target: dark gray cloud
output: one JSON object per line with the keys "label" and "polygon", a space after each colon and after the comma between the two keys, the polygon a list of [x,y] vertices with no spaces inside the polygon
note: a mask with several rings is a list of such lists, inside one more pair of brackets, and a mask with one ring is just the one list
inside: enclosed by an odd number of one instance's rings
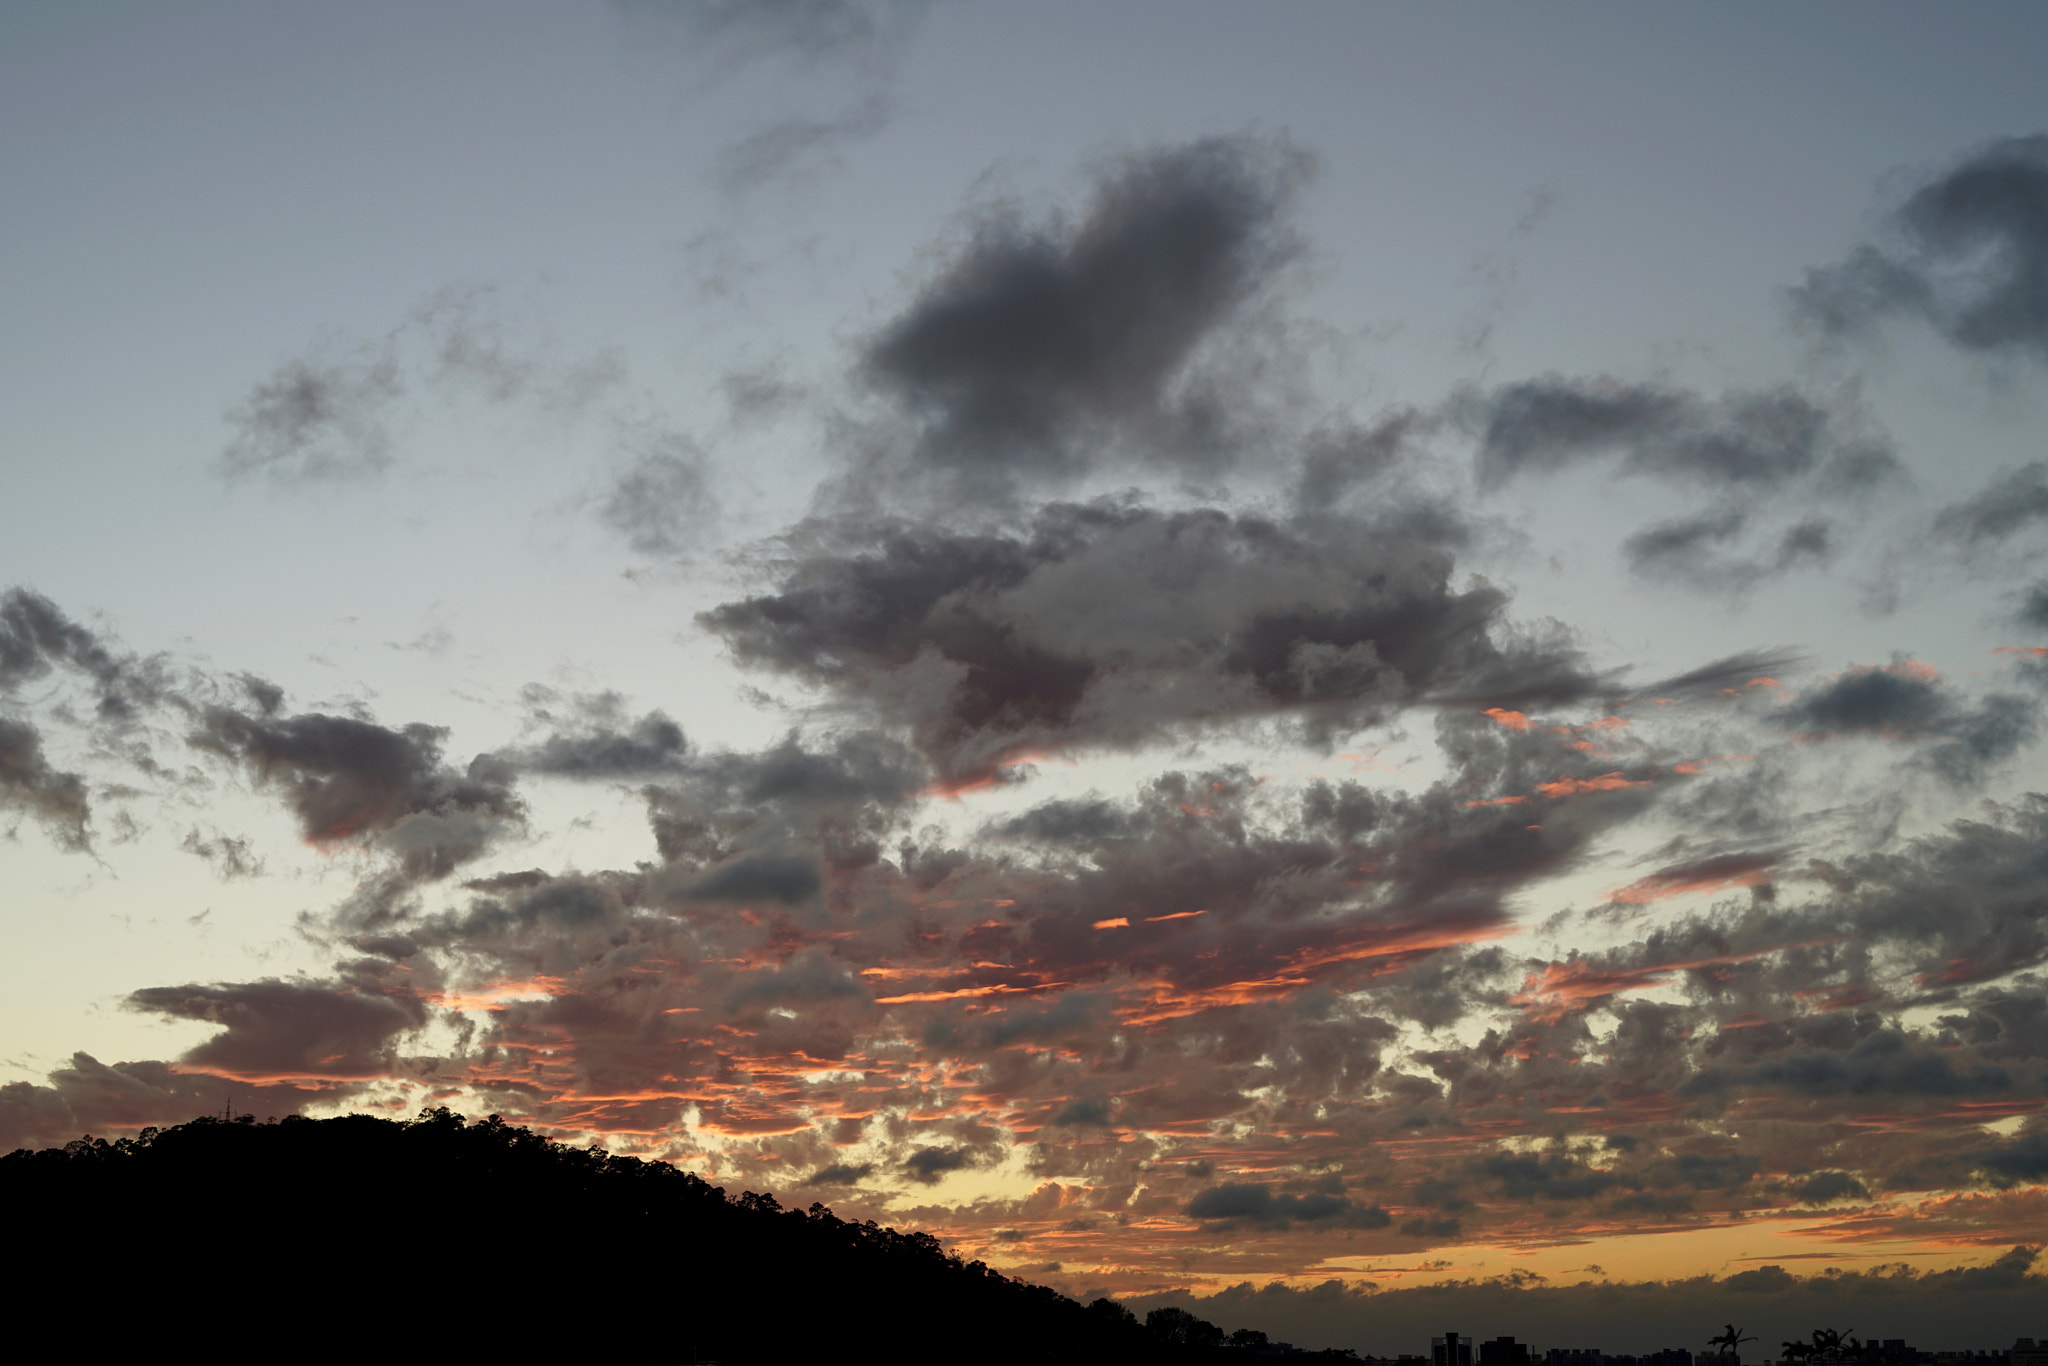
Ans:
{"label": "dark gray cloud", "polygon": [[0,595],[0,692],[14,692],[24,683],[42,678],[60,665],[90,678],[98,691],[97,713],[101,720],[118,723],[132,719],[141,707],[161,700],[165,693],[161,662],[119,655],[90,630],[74,622],[44,596],[16,586]]}
{"label": "dark gray cloud", "polygon": [[222,1026],[222,1032],[191,1049],[179,1060],[186,1065],[259,1080],[382,1076],[392,1070],[395,1041],[427,1025],[429,1008],[415,997],[374,993],[374,982],[314,982],[268,979],[242,984],[152,987],[132,992],[125,1000],[129,1009]]}
{"label": "dark gray cloud", "polygon": [[1950,984],[1988,980],[2041,963],[2048,954],[2048,927],[2039,910],[2048,903],[2048,800],[2037,794],[2020,799],[1993,819],[1956,821],[1946,831],[1912,842],[1905,850],[1847,861],[1833,871],[1846,880],[1840,901],[1818,913],[1819,924],[1838,918],[1840,929],[1878,941],[1889,940],[1906,952],[1923,982]]}
{"label": "dark gray cloud", "polygon": [[1773,718],[1784,724],[1827,734],[1874,732],[1909,737],[1923,736],[1947,722],[1955,710],[1947,689],[1927,673],[1903,668],[1867,667],[1852,669],[1801,697],[1796,703],[1777,712]]}
{"label": "dark gray cloud", "polygon": [[1810,270],[1791,298],[1796,315],[1826,336],[1860,335],[1891,316],[1915,318],[1933,325],[1951,344],[1968,351],[2029,353],[2048,360],[2048,136],[2038,134],[1993,141],[1916,189],[1893,213],[1890,224],[1898,241],[1889,249],[1864,244],[1840,263]]}
{"label": "dark gray cloud", "polygon": [[[473,882],[490,893],[474,900],[466,910],[421,919],[406,911],[407,932],[398,945],[401,959],[420,949],[453,946],[480,953],[506,949],[519,970],[535,971],[525,951],[536,937],[548,937],[565,946],[575,944],[582,933],[613,933],[627,916],[617,878],[527,876],[517,874]],[[363,909],[344,907],[333,919],[343,926],[358,930],[376,929],[398,918],[374,906]],[[372,942],[357,933],[350,942]],[[393,879],[395,885],[404,890],[403,880]]]}
{"label": "dark gray cloud", "polygon": [[1742,1067],[1705,1066],[1680,1089],[1682,1095],[1705,1095],[1732,1088],[1771,1088],[1808,1096],[1866,1095],[1955,1096],[2007,1092],[2017,1084],[2013,1073],[1997,1064],[1958,1062],[1945,1053],[1931,1050],[1899,1030],[1877,1030],[1843,1051],[1793,1052]]}
{"label": "dark gray cloud", "polygon": [[2026,988],[2031,984],[2022,977],[2012,990],[1994,989],[1978,993],[1970,1000],[1964,1013],[1942,1016],[1943,1041],[1966,1043],[1992,1059],[2048,1059],[2048,994]]}
{"label": "dark gray cloud", "polygon": [[2048,520],[2048,462],[2037,461],[2003,473],[1982,491],[1941,511],[1934,520],[1937,533],[1972,546],[2000,542],[2029,527]]}
{"label": "dark gray cloud", "polygon": [[1405,406],[1386,413],[1370,426],[1342,423],[1313,432],[1306,441],[1294,494],[1296,506],[1305,513],[1317,513],[1339,505],[1355,490],[1371,486],[1401,465],[1412,453],[1419,440],[1437,427],[1438,419]]}
{"label": "dark gray cloud", "polygon": [[827,867],[843,871],[871,865],[881,854],[883,843],[928,781],[928,768],[902,741],[874,730],[860,730],[811,741],[794,734],[769,749],[750,753],[709,753],[692,758],[661,783],[644,789],[656,844],[663,858],[686,868],[704,868],[741,854],[798,845],[816,849]]}
{"label": "dark gray cloud", "polygon": [[0,811],[11,810],[26,813],[42,823],[60,847],[76,852],[90,849],[89,827],[90,807],[82,775],[55,769],[43,753],[41,736],[33,725],[0,716]]}
{"label": "dark gray cloud", "polygon": [[534,720],[555,729],[538,743],[498,753],[494,758],[522,771],[586,780],[644,778],[677,770],[689,750],[682,728],[661,711],[650,711],[636,719],[627,714],[623,698],[613,692],[571,699],[567,706],[558,705],[551,694],[537,691],[530,696],[546,704],[537,709]]}
{"label": "dark gray cloud", "polygon": [[2048,633],[2048,578],[2022,589],[2017,596],[2015,616],[2019,624],[2025,628]]}
{"label": "dark gray cloud", "polygon": [[[1061,478],[1080,474],[1105,455],[1111,433],[1162,421],[1173,399],[1170,389],[1198,346],[1263,286],[1293,251],[1281,220],[1306,167],[1305,156],[1287,145],[1234,138],[1212,139],[1129,158],[1102,179],[1088,212],[1077,224],[1028,229],[1007,216],[985,219],[955,261],[905,313],[876,337],[864,360],[868,375],[926,423],[914,454],[917,466],[951,475],[966,490],[1003,491],[1019,478]],[[1212,464],[1217,455],[1183,438],[1158,450],[1158,459]],[[1199,414],[1184,413],[1166,423],[1184,436],[1202,423]]]}
{"label": "dark gray cloud", "polygon": [[1800,1183],[1797,1192],[1797,1198],[1803,1203],[1810,1205],[1826,1204],[1834,1201],[1865,1200],[1869,1198],[1869,1192],[1865,1185],[1851,1173],[1840,1171],[1824,1171],[1813,1174]]}
{"label": "dark gray cloud", "polygon": [[1591,1167],[1566,1154],[1500,1153],[1482,1159],[1476,1166],[1480,1175],[1497,1183],[1502,1194],[1515,1199],[1584,1200],[1603,1194],[1617,1184],[1621,1178],[1611,1172]]}
{"label": "dark gray cloud", "polygon": [[805,1005],[842,999],[864,1002],[872,998],[871,992],[841,963],[835,963],[827,956],[810,951],[776,968],[762,970],[749,975],[727,1002],[733,1008]]}
{"label": "dark gray cloud", "polygon": [[1131,815],[1115,804],[1099,797],[1083,800],[1060,799],[1040,804],[1021,814],[989,825],[986,833],[997,838],[1022,839],[1055,843],[1089,843],[1133,833]]}
{"label": "dark gray cloud", "polygon": [[857,1185],[876,1171],[874,1163],[856,1165],[835,1164],[820,1168],[802,1184],[806,1186]]}
{"label": "dark gray cloud", "polygon": [[1257,1183],[1223,1183],[1201,1192],[1189,1201],[1184,1212],[1198,1220],[1250,1225],[1325,1224],[1362,1228],[1386,1228],[1392,1218],[1380,1207],[1361,1208],[1342,1195],[1323,1192],[1303,1194],[1275,1194],[1270,1186]]}
{"label": "dark gray cloud", "polygon": [[1680,584],[1701,592],[1744,593],[1768,579],[1801,567],[1825,565],[1833,554],[1835,537],[1827,520],[1810,518],[1780,532],[1774,541],[1747,554],[1725,552],[1749,528],[1751,519],[1740,511],[1726,510],[1658,523],[1632,535],[1624,544],[1624,555],[1632,571],[1642,576]]}
{"label": "dark gray cloud", "polygon": [[690,901],[761,901],[792,905],[808,902],[818,894],[823,884],[817,866],[809,857],[761,854],[744,856],[715,868],[677,890],[678,898]]}
{"label": "dark gray cloud", "polygon": [[258,718],[218,706],[205,712],[202,728],[189,738],[195,746],[244,762],[259,782],[281,789],[299,819],[305,839],[317,843],[370,839],[394,853],[411,878],[438,878],[477,854],[508,824],[522,820],[525,811],[500,763],[478,760],[463,774],[441,764],[442,729],[415,723],[397,731],[363,720],[313,713],[284,718]]}
{"label": "dark gray cloud", "polygon": [[1772,720],[1809,736],[1872,735],[1899,741],[1924,742],[1922,761],[1949,782],[1963,787],[1980,783],[1991,768],[2010,758],[2037,736],[2040,705],[2037,699],[2014,694],[1991,694],[1972,704],[1923,666],[1900,663],[1885,667],[1859,667],[1847,671],[1773,714]]}
{"label": "dark gray cloud", "polygon": [[1038,747],[1135,744],[1193,722],[1214,724],[1279,715],[1325,729],[1372,724],[1396,708],[1434,699],[1484,707],[1560,702],[1587,697],[1598,687],[1566,644],[1498,642],[1489,631],[1507,600],[1491,586],[1451,587],[1452,555],[1430,542],[1400,537],[1373,523],[1328,520],[1294,526],[1210,510],[1170,514],[1100,503],[1046,506],[1025,533],[977,535],[896,527],[845,552],[826,545],[794,560],[777,592],[724,605],[699,617],[745,664],[772,668],[835,691],[913,729],[920,746],[949,778],[983,775]]}
{"label": "dark gray cloud", "polygon": [[[1462,422],[1479,436],[1478,471],[1482,484],[1499,485],[1520,474],[1552,473],[1597,459],[1620,457],[1624,472],[1682,480],[1710,488],[1769,489],[1812,474],[1825,460],[1845,458],[1841,415],[1789,388],[1730,393],[1716,401],[1670,386],[1552,375],[1463,396],[1454,406]],[[1861,458],[1833,468],[1839,479],[1877,478],[1886,453],[1860,440],[1848,448]]]}
{"label": "dark gray cloud", "polygon": [[1973,1155],[1976,1165],[1996,1182],[2005,1183],[2048,1182],[2048,1130],[2036,1128]]}
{"label": "dark gray cloud", "polygon": [[839,734],[823,744],[808,744],[793,735],[771,748],[752,753],[708,754],[692,767],[695,777],[737,805],[812,809],[872,803],[891,806],[913,797],[926,781],[926,772],[910,750],[887,735],[869,730]]}
{"label": "dark gray cloud", "polygon": [[1648,572],[1671,576],[1696,574],[1703,564],[1710,562],[1705,552],[1732,539],[1745,529],[1746,519],[1740,512],[1722,511],[1661,523],[1631,536],[1625,546],[1625,553],[1633,569],[1640,573]]}
{"label": "dark gray cloud", "polygon": [[928,1185],[936,1184],[947,1173],[973,1166],[973,1152],[965,1148],[920,1147],[903,1161],[902,1166],[904,1173],[916,1181]]}
{"label": "dark gray cloud", "polygon": [[1080,1098],[1069,1102],[1054,1114],[1050,1122],[1055,1126],[1065,1125],[1095,1127],[1109,1127],[1113,1124],[1112,1110],[1108,1103],[1100,1098]]}

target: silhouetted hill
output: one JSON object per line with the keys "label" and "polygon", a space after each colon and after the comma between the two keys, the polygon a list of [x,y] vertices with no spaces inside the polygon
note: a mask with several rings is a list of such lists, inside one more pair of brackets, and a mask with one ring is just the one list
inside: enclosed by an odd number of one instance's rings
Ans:
{"label": "silhouetted hill", "polygon": [[206,1119],[112,1143],[94,1139],[0,1158],[0,1207],[7,1221],[5,1287],[16,1316],[57,1327],[70,1355],[218,1351],[228,1358],[554,1356],[583,1361],[1177,1362],[1242,1359],[1208,1323],[1176,1310],[1156,1312],[1147,1327],[1107,1299],[1089,1306],[946,1255],[935,1237],[838,1219],[822,1206],[783,1211],[771,1196],[726,1192],[669,1165],[569,1147],[493,1119],[472,1123],[441,1109],[404,1124],[367,1116],[261,1124]]}

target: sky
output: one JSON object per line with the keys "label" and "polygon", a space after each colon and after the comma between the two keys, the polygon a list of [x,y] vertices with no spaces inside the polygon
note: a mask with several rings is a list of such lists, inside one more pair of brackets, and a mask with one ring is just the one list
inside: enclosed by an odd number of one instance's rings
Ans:
{"label": "sky", "polygon": [[1414,1352],[1444,1329],[1619,1351],[1704,1345],[1731,1318],[1772,1345],[1826,1324],[1940,1348],[2039,1336],[2048,1218],[2048,228],[2048,14],[2035,4],[1727,6],[644,1],[267,3],[90,4],[0,10],[0,461],[0,1149],[234,1113],[486,1113],[851,1217],[932,1229],[963,1255],[1079,1296],[1176,1305],[1308,1345]]}

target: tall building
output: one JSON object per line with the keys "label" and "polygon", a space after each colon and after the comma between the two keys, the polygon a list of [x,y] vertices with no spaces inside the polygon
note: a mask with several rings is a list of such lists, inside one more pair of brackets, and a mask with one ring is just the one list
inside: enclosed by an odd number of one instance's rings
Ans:
{"label": "tall building", "polygon": [[[1503,1336],[1480,1343],[1478,1357],[1479,1366],[1533,1366],[1531,1351],[1527,1344],[1518,1343],[1513,1336]],[[1683,1366],[1692,1366],[1689,1361]]]}
{"label": "tall building", "polygon": [[1471,1341],[1454,1332],[1448,1332],[1443,1336],[1431,1338],[1431,1354],[1432,1366],[1474,1366]]}

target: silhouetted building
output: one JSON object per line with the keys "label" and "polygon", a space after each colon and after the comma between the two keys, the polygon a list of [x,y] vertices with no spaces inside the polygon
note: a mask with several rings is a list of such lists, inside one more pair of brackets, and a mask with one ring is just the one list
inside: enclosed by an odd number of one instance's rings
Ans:
{"label": "silhouetted building", "polygon": [[1448,1332],[1443,1336],[1431,1338],[1431,1356],[1432,1366],[1474,1366],[1471,1341],[1454,1332]]}
{"label": "silhouetted building", "polygon": [[2007,1354],[2008,1366],[2048,1366],[2048,1340],[2039,1341],[2030,1337],[2022,1337],[2017,1339],[2014,1345]]}
{"label": "silhouetted building", "polygon": [[[1687,1348],[1663,1348],[1656,1352],[1637,1356],[1638,1366],[1695,1366],[1694,1354]],[[1724,1357],[1709,1358],[1713,1366],[1740,1366],[1739,1356],[1731,1353]]]}
{"label": "silhouetted building", "polygon": [[[1520,1343],[1512,1336],[1502,1336],[1479,1344],[1479,1366],[1533,1366],[1532,1355],[1528,1345]],[[1689,1362],[1683,1366],[1692,1366]]]}
{"label": "silhouetted building", "polygon": [[1603,1366],[1604,1358],[1599,1348],[1551,1348],[1545,1354],[1545,1366]]}

